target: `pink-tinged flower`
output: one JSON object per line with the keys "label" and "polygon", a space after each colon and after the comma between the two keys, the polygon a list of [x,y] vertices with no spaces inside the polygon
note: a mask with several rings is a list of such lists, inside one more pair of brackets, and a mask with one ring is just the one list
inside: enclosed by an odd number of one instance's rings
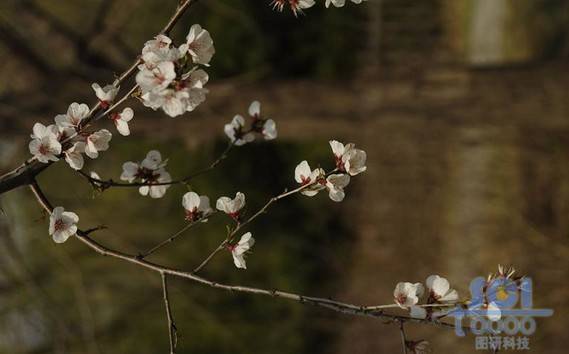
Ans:
{"label": "pink-tinged flower", "polygon": [[66,162],[68,163],[70,167],[76,170],[81,170],[84,165],[84,159],[82,155],[85,151],[86,146],[84,142],[75,142],[71,147],[64,152]]}
{"label": "pink-tinged flower", "polygon": [[340,202],[344,199],[345,195],[344,188],[349,184],[350,180],[350,176],[346,174],[333,174],[328,176],[326,180],[326,187],[328,190],[330,199],[336,202]]}
{"label": "pink-tinged flower", "polygon": [[352,177],[367,170],[366,163],[367,156],[365,151],[355,148],[355,145],[350,143],[345,145],[337,141],[333,140],[329,142],[335,157],[336,166],[340,171],[349,173]]}
{"label": "pink-tinged flower", "polygon": [[273,8],[280,12],[282,12],[286,4],[290,7],[296,17],[299,13],[303,13],[303,10],[311,7],[315,4],[315,0],[273,0],[272,3]]}
{"label": "pink-tinged flower", "polygon": [[78,229],[76,225],[79,221],[79,217],[75,213],[71,212],[65,212],[63,207],[56,207],[52,212],[50,216],[49,234],[52,236],[53,240],[57,243],[61,243],[65,242],[68,238],[76,234],[77,230]]}
{"label": "pink-tinged flower", "polygon": [[323,169],[319,168],[312,170],[306,160],[299,163],[295,169],[295,181],[303,186],[310,185],[310,186],[302,190],[301,194],[312,197],[316,195],[319,191],[325,188],[325,182],[324,177],[325,173]]}
{"label": "pink-tinged flower", "polygon": [[70,105],[66,114],[57,115],[55,118],[56,126],[61,130],[67,128],[72,128],[76,129],[80,124],[82,120],[88,116],[90,111],[88,106],[85,104],[80,104],[75,102]]}
{"label": "pink-tinged flower", "polygon": [[243,235],[237,244],[227,246],[228,249],[232,254],[235,266],[240,269],[246,269],[245,254],[251,249],[255,242],[254,238],[252,236],[251,232],[247,232],[247,233]]}
{"label": "pink-tinged flower", "polygon": [[216,208],[221,211],[227,214],[236,220],[239,219],[240,213],[242,208],[244,207],[246,203],[244,194],[240,192],[237,192],[235,198],[233,199],[224,196],[219,198],[216,203]]}
{"label": "pink-tinged flower", "polygon": [[396,304],[403,308],[408,308],[413,306],[417,304],[420,298],[424,292],[424,286],[420,283],[401,282],[396,285],[394,292],[394,299]]}
{"label": "pink-tinged flower", "polygon": [[144,69],[138,72],[136,76],[136,81],[143,92],[151,92],[156,91],[158,92],[167,88],[176,77],[175,66],[173,62],[167,61],[161,61],[153,69]]}
{"label": "pink-tinged flower", "polygon": [[249,114],[253,120],[252,126],[254,131],[262,134],[265,140],[272,140],[277,137],[277,133],[276,124],[273,120],[262,117],[261,112],[261,105],[259,101],[253,101],[249,107]]}
{"label": "pink-tinged flower", "polygon": [[161,62],[174,62],[181,58],[186,52],[182,53],[178,48],[171,47],[172,42],[170,38],[164,35],[158,35],[152,40],[146,42],[142,51],[142,58],[143,64],[138,66],[138,70],[152,70]]}
{"label": "pink-tinged flower", "polygon": [[138,179],[142,183],[147,184],[139,188],[139,193],[144,196],[150,195],[153,198],[160,198],[164,196],[172,181],[170,174],[164,169],[168,160],[162,161],[162,157],[159,151],[153,150],[148,153],[143,161],[139,163],[131,162],[130,161],[123,164],[123,171],[120,177],[121,180],[131,183]]}
{"label": "pink-tinged flower", "polygon": [[85,151],[86,155],[92,159],[96,159],[98,156],[100,151],[106,151],[109,147],[109,143],[112,138],[112,134],[106,129],[103,129],[91,134],[86,138],[86,142]]}
{"label": "pink-tinged flower", "polygon": [[237,146],[241,146],[247,143],[254,141],[255,137],[252,132],[246,132],[244,129],[245,122],[244,118],[240,115],[235,115],[231,123],[225,125],[224,128],[225,133],[229,138],[232,143]]}
{"label": "pink-tinged flower", "polygon": [[36,123],[33,128],[32,140],[29,144],[29,151],[37,160],[43,163],[47,163],[50,161],[59,161],[58,155],[61,155],[62,148],[61,144],[58,140],[59,131],[55,125],[46,126],[40,123]]}
{"label": "pink-tinged flower", "polygon": [[184,48],[181,47],[182,52],[185,49],[191,56],[194,63],[197,64],[208,65],[211,59],[215,52],[213,41],[208,31],[204,29],[198,24],[192,25],[188,34],[186,38],[187,41]]}
{"label": "pink-tinged flower", "polygon": [[212,208],[210,206],[210,199],[206,196],[201,196],[194,192],[187,192],[183,197],[182,204],[186,212],[185,219],[191,222],[203,219],[203,221],[208,221],[204,218],[212,212]]}
{"label": "pink-tinged flower", "polygon": [[128,123],[132,120],[134,116],[134,112],[130,107],[126,107],[121,113],[113,113],[109,116],[114,123],[120,135],[126,136],[130,135],[130,131]]}
{"label": "pink-tinged flower", "polygon": [[119,90],[120,86],[111,85],[107,85],[101,88],[101,86],[97,83],[92,83],[92,87],[95,92],[97,98],[98,98],[102,108],[104,109],[108,108],[115,98]]}
{"label": "pink-tinged flower", "polygon": [[426,280],[426,286],[430,297],[436,302],[444,302],[442,303],[454,302],[458,300],[458,294],[456,290],[450,288],[450,285],[447,279],[444,278],[437,275],[430,275]]}
{"label": "pink-tinged flower", "polygon": [[153,172],[152,178],[145,180],[144,182],[150,184],[139,188],[139,192],[143,197],[148,195],[152,198],[162,198],[165,194],[170,185],[164,183],[170,183],[172,180],[170,174],[162,168]]}

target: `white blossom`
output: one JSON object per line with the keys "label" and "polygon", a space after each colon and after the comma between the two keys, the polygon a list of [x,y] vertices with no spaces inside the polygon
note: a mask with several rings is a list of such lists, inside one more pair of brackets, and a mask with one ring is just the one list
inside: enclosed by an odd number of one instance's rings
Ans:
{"label": "white blossom", "polygon": [[130,135],[130,131],[128,123],[132,120],[134,116],[134,111],[129,107],[125,107],[121,113],[115,113],[111,114],[110,118],[114,123],[120,135],[126,136]]}
{"label": "white blossom", "polygon": [[344,188],[349,184],[350,180],[350,176],[346,174],[333,174],[328,176],[326,180],[326,187],[328,190],[330,199],[336,202],[340,202],[344,199],[345,195]]}
{"label": "white blossom", "polygon": [[206,196],[201,196],[194,192],[187,192],[183,197],[182,204],[186,212],[186,220],[191,221],[195,221],[203,218],[212,212],[212,208],[210,206],[210,199]]}
{"label": "white blossom", "polygon": [[32,140],[29,144],[29,151],[37,160],[43,163],[47,163],[50,161],[59,161],[58,155],[61,153],[62,148],[61,144],[58,140],[58,130],[55,125],[45,126],[40,123],[36,123],[33,128],[33,133],[31,136]]}
{"label": "white blossom", "polygon": [[177,48],[171,46],[172,40],[165,35],[162,34],[157,36],[152,40],[146,42],[142,51],[142,56],[143,64],[138,66],[139,70],[143,70],[145,69],[152,70],[158,63],[166,61],[173,62],[181,58],[184,54]]}
{"label": "white blossom", "polygon": [[95,92],[97,98],[98,98],[101,105],[104,109],[108,108],[115,98],[119,90],[119,86],[112,85],[107,85],[101,88],[101,86],[97,83],[92,83],[92,87]]}
{"label": "white blossom", "polygon": [[231,142],[237,146],[241,146],[251,142],[255,139],[255,135],[251,132],[245,132],[243,128],[245,127],[245,120],[241,115],[236,115],[231,121],[231,123],[225,125],[224,129],[225,133]]}
{"label": "white blossom", "polygon": [[[331,4],[335,6],[336,7],[342,7],[345,5],[345,1],[347,0],[326,0],[325,5],[327,9],[330,5]],[[362,3],[362,1],[367,1],[365,0],[351,0],[353,3],[358,4]]]}
{"label": "white blossom", "polygon": [[303,12],[303,10],[311,7],[315,4],[315,0],[273,0],[272,3],[274,9],[281,12],[283,11],[285,5],[289,5],[295,16]]}
{"label": "white blossom", "polygon": [[188,34],[186,38],[187,42],[185,47],[184,47],[191,56],[194,63],[197,64],[208,65],[211,59],[215,52],[213,41],[208,31],[204,29],[198,24],[192,25]]}
{"label": "white blossom", "polygon": [[101,176],[100,178],[99,174],[94,171],[91,171],[89,176],[90,176],[91,180],[92,178],[91,182],[94,186],[101,187],[102,185],[103,184],[97,181],[102,181]]}
{"label": "white blossom", "polygon": [[437,302],[453,302],[458,300],[458,294],[456,290],[450,288],[450,285],[447,279],[444,278],[437,275],[430,275],[426,280],[426,286],[430,296]]}
{"label": "white blossom", "polygon": [[251,232],[247,232],[247,233],[243,235],[237,244],[228,246],[228,248],[232,254],[235,266],[241,269],[246,269],[245,253],[251,249],[255,242],[254,238],[252,236]]}
{"label": "white blossom", "polygon": [[77,230],[77,226],[76,225],[80,218],[75,213],[71,212],[65,212],[64,207],[56,207],[52,212],[50,216],[49,234],[52,236],[53,240],[57,243],[61,243],[65,242],[68,238],[76,234]]}
{"label": "white blossom", "polygon": [[136,81],[143,92],[147,92],[160,91],[168,87],[172,81],[176,78],[175,66],[173,62],[167,61],[161,61],[157,65],[151,69],[144,69],[138,72],[136,76]]}
{"label": "white blossom", "polygon": [[249,114],[253,120],[252,124],[253,128],[256,132],[260,132],[263,136],[265,140],[272,140],[277,137],[277,133],[276,124],[274,120],[265,118],[261,116],[261,105],[259,101],[253,101],[250,105],[248,110]]}
{"label": "white blossom", "polygon": [[407,308],[416,305],[424,292],[424,286],[420,283],[401,282],[396,285],[394,292],[394,299],[396,304],[403,308]]}
{"label": "white blossom", "polygon": [[150,185],[141,186],[139,189],[139,193],[144,196],[148,195],[152,198],[162,198],[165,194],[170,185],[164,183],[170,183],[172,180],[170,174],[162,168],[161,169],[154,171],[152,178],[145,181],[144,182]]}
{"label": "white blossom", "polygon": [[61,129],[70,128],[77,128],[80,124],[82,120],[88,116],[90,111],[88,106],[85,104],[81,104],[74,102],[69,106],[66,114],[57,115],[55,118],[56,125]]}
{"label": "white blossom", "polygon": [[319,168],[312,170],[306,160],[299,163],[295,169],[295,178],[296,182],[304,186],[305,185],[312,184],[311,186],[306,188],[301,191],[301,194],[308,196],[312,196],[316,195],[320,191],[326,187],[322,184],[324,177],[325,173],[323,169]]}
{"label": "white blossom", "polygon": [[340,171],[346,172],[353,176],[354,176],[367,170],[366,164],[367,155],[365,151],[355,148],[355,145],[350,143],[345,145],[335,140],[329,142],[333,152],[335,156],[336,166]]}
{"label": "white blossom", "polygon": [[121,180],[131,183],[140,178],[140,182],[145,184],[147,184],[139,187],[139,193],[144,196],[148,195],[153,198],[160,198],[164,196],[172,181],[170,174],[163,168],[167,165],[167,160],[163,161],[160,152],[156,150],[153,150],[148,152],[144,160],[140,163],[130,162],[130,161],[123,164],[123,171],[120,177]]}
{"label": "white blossom", "polygon": [[109,143],[112,138],[112,134],[106,129],[103,129],[91,134],[86,138],[86,142],[85,151],[86,155],[95,160],[98,156],[100,151],[106,151],[109,147]]}
{"label": "white blossom", "polygon": [[71,148],[67,149],[64,153],[66,162],[68,163],[70,167],[76,170],[81,170],[84,165],[84,159],[82,155],[85,151],[86,146],[84,142],[75,142]]}
{"label": "white blossom", "polygon": [[241,210],[245,205],[246,201],[245,200],[245,196],[242,192],[237,192],[235,198],[232,199],[228,197],[221,197],[217,200],[216,204],[216,208],[221,211],[231,216],[232,218],[237,219],[239,216]]}

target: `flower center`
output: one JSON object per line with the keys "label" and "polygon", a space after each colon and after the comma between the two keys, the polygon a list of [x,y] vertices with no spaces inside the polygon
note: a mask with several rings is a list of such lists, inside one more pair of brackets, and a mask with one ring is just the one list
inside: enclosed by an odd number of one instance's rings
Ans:
{"label": "flower center", "polygon": [[61,231],[65,229],[66,227],[66,225],[62,219],[57,219],[54,225],[55,232],[56,231]]}

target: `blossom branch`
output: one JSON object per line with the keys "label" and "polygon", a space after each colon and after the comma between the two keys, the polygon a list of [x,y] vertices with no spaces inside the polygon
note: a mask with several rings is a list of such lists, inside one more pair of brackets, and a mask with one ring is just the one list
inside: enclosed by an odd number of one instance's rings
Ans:
{"label": "blossom branch", "polygon": [[165,273],[162,272],[160,273],[162,281],[163,299],[165,307],[167,318],[169,336],[170,350],[170,354],[175,354],[175,350],[177,345],[177,330],[172,314],[169,298],[168,286],[167,281],[167,277]]}
{"label": "blossom branch", "polygon": [[402,348],[403,354],[407,354],[407,341],[405,332],[404,327],[404,322],[402,321],[398,321],[399,325],[400,333],[401,334]]}
{"label": "blossom branch", "polygon": [[179,184],[186,184],[193,179],[209,172],[216,168],[221,162],[227,158],[229,153],[234,146],[234,143],[229,143],[227,147],[217,159],[213,161],[210,165],[186,176],[180,179],[167,182],[158,182],[154,181],[142,182],[117,182],[112,179],[105,180],[91,176],[83,171],[78,169],[77,172],[88,180],[94,187],[105,190],[111,187],[128,188],[146,186],[167,186]]}
{"label": "blossom branch", "polygon": [[[192,272],[188,272],[168,267],[141,259],[137,256],[114,250],[100,244],[91,238],[85,231],[77,230],[76,238],[90,248],[101,255],[117,259],[166,275],[174,276],[192,281],[213,288],[232,292],[236,292],[280,298],[298,302],[302,304],[308,304],[346,314],[377,318],[387,320],[387,323],[394,323],[397,321],[402,321],[426,324],[449,329],[454,329],[455,325],[434,319],[420,319],[402,315],[389,314],[382,310],[377,311],[373,309],[376,306],[361,306],[324,298],[307,296],[299,294],[277,290],[273,290],[237,285],[231,285],[212,281],[197,275]],[[43,209],[49,213],[53,211],[51,204],[46,197],[37,183],[32,183],[30,186],[38,202]],[[468,331],[464,327],[463,330]]]}
{"label": "blossom branch", "polygon": [[237,226],[233,230],[229,232],[225,240],[222,241],[219,246],[206,257],[193,271],[194,275],[199,272],[220,252],[224,249],[233,238],[242,228],[250,223],[255,219],[267,211],[268,208],[274,203],[286,197],[300,192],[311,187],[315,182],[306,184],[299,187],[290,191],[286,191],[281,194],[269,199],[269,201],[253,215],[243,222],[238,222]]}
{"label": "blossom branch", "polygon": [[[0,177],[0,194],[1,194],[21,186],[29,185],[34,182],[35,177],[45,170],[53,162],[45,163],[41,163],[34,157],[29,159],[18,167]],[[188,8],[199,0],[182,0],[178,5],[175,11],[163,29],[158,33],[163,34],[168,34]],[[125,71],[118,76],[114,84],[116,86],[118,86],[132,76],[136,71],[138,66],[142,61],[140,55]],[[84,119],[84,124],[88,124],[93,118],[93,114],[102,107],[101,102],[97,102],[90,111],[90,115]]]}

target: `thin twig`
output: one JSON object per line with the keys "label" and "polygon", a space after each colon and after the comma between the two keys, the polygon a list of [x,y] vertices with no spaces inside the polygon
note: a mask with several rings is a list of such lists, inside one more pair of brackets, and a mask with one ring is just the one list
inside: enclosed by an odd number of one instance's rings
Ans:
{"label": "thin twig", "polygon": [[206,173],[209,172],[219,165],[222,161],[226,159],[234,144],[230,143],[220,156],[208,166],[202,169],[192,173],[182,178],[168,182],[129,182],[131,183],[115,182],[113,179],[105,180],[93,177],[83,171],[79,170],[77,172],[88,180],[93,185],[104,190],[111,187],[128,188],[146,186],[158,186],[182,184],[186,184],[193,179]]}
{"label": "thin twig", "polygon": [[401,336],[403,354],[407,354],[407,343],[406,336],[405,334],[403,321],[398,321],[399,323],[400,332]]}
{"label": "thin twig", "polygon": [[165,273],[161,272],[162,285],[163,293],[163,298],[167,317],[169,337],[170,349],[170,354],[175,354],[175,350],[177,345],[177,330],[172,314],[169,298],[168,288],[167,281],[167,277]]}
{"label": "thin twig", "polygon": [[143,259],[146,258],[154,253],[168,244],[173,242],[179,237],[186,231],[192,228],[196,225],[201,223],[208,219],[217,214],[215,211],[200,219],[187,224],[181,229],[166,239],[147,251],[139,255],[139,258]]}

